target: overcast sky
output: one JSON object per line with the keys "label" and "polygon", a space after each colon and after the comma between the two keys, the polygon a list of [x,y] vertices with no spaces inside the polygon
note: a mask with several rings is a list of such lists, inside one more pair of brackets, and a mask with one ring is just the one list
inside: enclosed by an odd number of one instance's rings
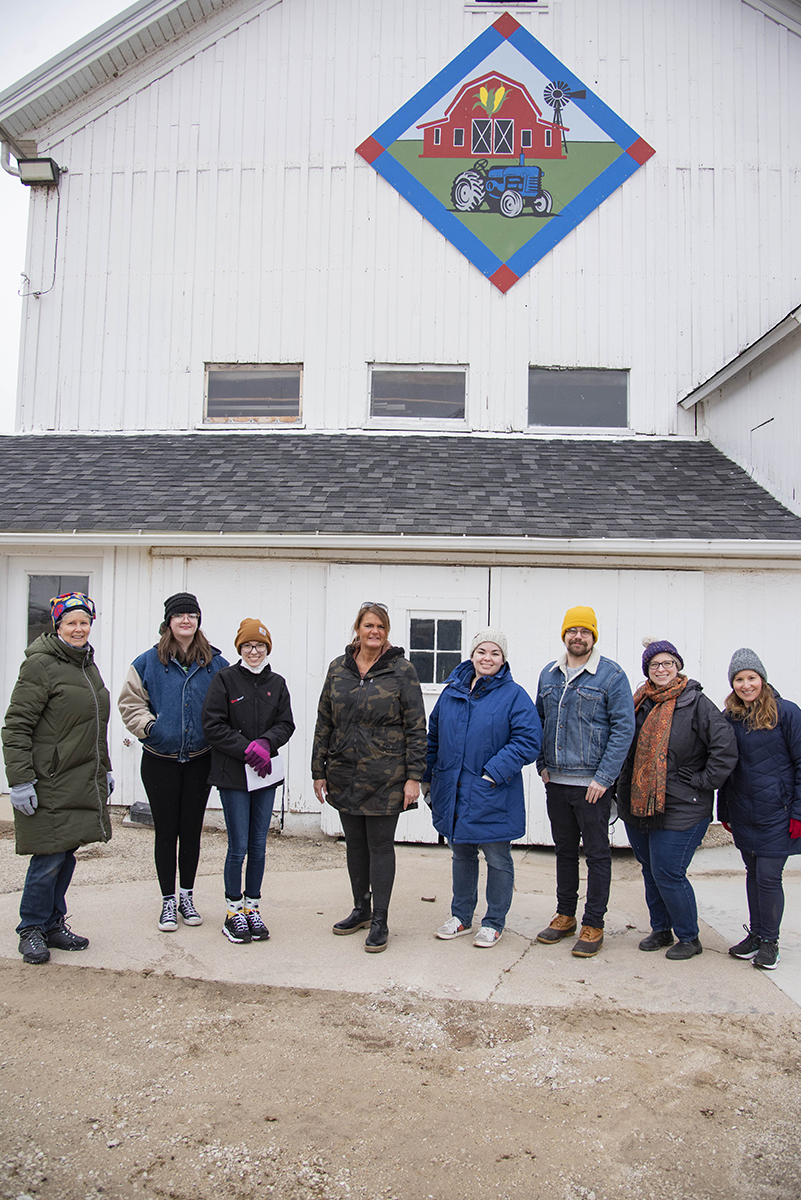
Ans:
{"label": "overcast sky", "polygon": [[[17,81],[131,5],[132,0],[17,0],[0,0],[0,93]],[[11,432],[14,427],[21,307],[22,303],[18,295],[24,263],[29,189],[0,169],[0,343],[0,433]]]}

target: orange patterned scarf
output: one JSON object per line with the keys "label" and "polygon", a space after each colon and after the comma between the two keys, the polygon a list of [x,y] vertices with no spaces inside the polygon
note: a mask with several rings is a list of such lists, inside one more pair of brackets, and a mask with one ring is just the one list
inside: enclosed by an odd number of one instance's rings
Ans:
{"label": "orange patterned scarf", "polygon": [[676,702],[688,682],[687,676],[680,675],[666,687],[655,687],[649,680],[639,687],[634,696],[634,707],[636,713],[646,699],[653,701],[653,707],[646,717],[638,735],[632,774],[630,803],[632,815],[639,817],[648,817],[665,812],[666,774],[668,746]]}

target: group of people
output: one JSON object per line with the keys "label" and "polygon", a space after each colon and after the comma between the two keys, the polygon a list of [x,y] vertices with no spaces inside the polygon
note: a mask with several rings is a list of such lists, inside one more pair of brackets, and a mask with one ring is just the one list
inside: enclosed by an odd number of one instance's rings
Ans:
{"label": "group of people", "polygon": [[[611,882],[610,816],[614,798],[643,874],[651,931],[638,947],[679,961],[701,954],[696,901],[686,871],[711,822],[716,789],[719,818],[730,831],[745,863],[749,924],[731,954],[769,970],[777,965],[783,904],[782,871],[789,855],[801,852],[801,708],[779,696],[758,656],[749,648],[735,651],[729,669],[730,694],[721,713],[685,671],[682,656],[672,642],[645,639],[643,683],[633,694],[622,667],[599,653],[597,617],[590,607],[569,608],[561,627],[562,654],[542,669],[535,702],[511,675],[506,634],[490,627],[475,634],[468,655],[447,680],[427,723],[418,675],[400,647],[392,646],[387,606],[367,600],[359,608],[345,653],[330,663],[318,705],[311,766],[315,796],[339,810],[354,908],[332,927],[338,937],[366,929],[365,951],[381,953],[389,942],[388,914],[395,874],[395,834],[400,813],[427,799],[435,827],[452,849],[452,914],[435,932],[442,941],[470,935],[476,948],[492,948],[503,934],[515,887],[511,843],[526,832],[523,767],[534,762],[543,781],[556,855],[556,914],[536,941],[553,945],[577,933],[572,955],[592,958],[602,946]],[[271,635],[260,619],[243,619],[234,640],[239,659],[231,666],[201,631],[201,606],[190,592],[167,598],[158,642],[132,662],[118,701],[123,723],[142,744],[141,774],[153,817],[155,864],[162,900],[158,928],[165,933],[202,923],[193,895],[205,808],[212,785],[220,792],[229,840],[223,881],[226,911],[221,932],[236,945],[270,938],[259,908],[267,837],[281,768],[276,757],[295,729],[286,681],[270,669]],[[66,898],[78,846],[112,836],[106,805],[114,787],[106,738],[111,703],[88,644],[96,609],[88,596],[73,592],[51,600],[52,628],[28,647],[1,731],[19,854],[32,855],[20,902],[19,948],[26,963],[46,963],[52,949],[83,950],[89,941],[68,928]],[[486,911],[475,931],[480,850],[486,861]],[[586,900],[578,928],[579,856],[582,845],[587,867]]]}

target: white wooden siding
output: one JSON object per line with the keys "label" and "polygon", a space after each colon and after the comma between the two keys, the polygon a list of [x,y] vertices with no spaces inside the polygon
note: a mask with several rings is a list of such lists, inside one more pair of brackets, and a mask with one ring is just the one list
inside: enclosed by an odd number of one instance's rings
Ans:
{"label": "white wooden siding", "polygon": [[801,411],[799,407],[801,392],[801,332],[797,332],[723,387],[719,393],[698,405],[699,432],[706,436],[728,456],[748,470],[752,477],[795,513],[801,515]]}
{"label": "white wooden siding", "polygon": [[49,292],[55,243],[55,202],[46,189],[32,189],[31,290],[44,293],[26,301],[19,417],[23,429],[184,429],[202,422],[204,362],[303,361],[306,428],[359,428],[366,422],[369,361],[468,363],[468,423],[474,429],[524,429],[528,363],[631,368],[631,425],[642,433],[692,432],[692,415],[676,411],[676,400],[759,337],[798,302],[801,242],[795,234],[801,99],[801,38],[739,0],[681,0],[668,6],[654,0],[564,0],[525,20],[540,39],[657,149],[654,157],[504,297],[354,153],[354,148],[490,21],[444,0],[292,1],[261,10],[258,3],[240,0],[213,17],[217,40],[194,34],[128,70],[119,85],[100,88],[95,110],[84,101],[53,118],[38,133],[39,147],[69,169],[62,182],[56,283]]}

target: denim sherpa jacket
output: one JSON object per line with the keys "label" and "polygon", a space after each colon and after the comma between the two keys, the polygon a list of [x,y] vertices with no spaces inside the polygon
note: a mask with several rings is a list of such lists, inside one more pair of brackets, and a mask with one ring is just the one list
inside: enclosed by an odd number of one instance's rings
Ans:
{"label": "denim sherpa jacket", "polygon": [[601,655],[596,645],[584,667],[568,684],[562,669],[566,662],[566,653],[543,669],[540,675],[536,705],[544,728],[542,751],[536,763],[540,774],[545,769],[578,778],[592,776],[598,784],[609,788],[617,778],[625,760],[635,731],[635,719],[631,689],[625,673],[619,665]]}
{"label": "denim sherpa jacket", "polygon": [[135,659],[129,671],[118,701],[119,710],[126,728],[142,741],[144,749],[154,754],[184,762],[209,749],[202,727],[202,712],[208,689],[214,675],[228,664],[215,647],[212,662],[205,668],[194,662],[186,672],[173,658],[166,666],[158,659],[157,649],[153,647]]}

